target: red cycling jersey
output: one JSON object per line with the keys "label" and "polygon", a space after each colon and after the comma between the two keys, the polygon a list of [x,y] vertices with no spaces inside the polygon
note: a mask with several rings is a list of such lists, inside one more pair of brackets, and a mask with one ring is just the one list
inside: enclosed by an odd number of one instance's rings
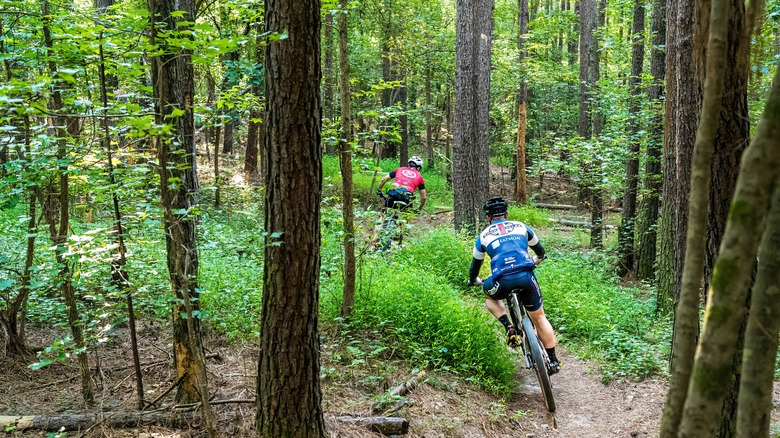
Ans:
{"label": "red cycling jersey", "polygon": [[400,167],[389,173],[389,177],[394,178],[394,186],[401,187],[412,193],[419,187],[421,190],[425,190],[424,180],[418,170],[408,167]]}

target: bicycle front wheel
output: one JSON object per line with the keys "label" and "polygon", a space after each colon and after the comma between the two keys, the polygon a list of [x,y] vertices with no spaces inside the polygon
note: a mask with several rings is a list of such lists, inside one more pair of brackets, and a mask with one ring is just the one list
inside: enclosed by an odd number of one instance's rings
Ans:
{"label": "bicycle front wheel", "polygon": [[555,412],[556,408],[549,375],[542,351],[542,345],[535,333],[533,325],[530,319],[526,316],[522,322],[530,350],[533,361],[533,366],[539,382],[545,402],[547,408],[549,412]]}

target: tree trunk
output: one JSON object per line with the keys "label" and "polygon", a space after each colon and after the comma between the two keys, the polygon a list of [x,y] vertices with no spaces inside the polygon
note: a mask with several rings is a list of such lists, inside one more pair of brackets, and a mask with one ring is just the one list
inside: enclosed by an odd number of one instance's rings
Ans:
{"label": "tree trunk", "polygon": [[345,252],[343,274],[343,300],[340,314],[343,318],[351,316],[354,304],[356,272],[353,194],[352,150],[353,144],[350,99],[351,95],[350,80],[350,71],[348,45],[348,31],[347,0],[340,0],[341,13],[338,19],[338,35],[340,74],[342,134],[343,141],[341,145],[340,162],[342,181],[342,211],[344,223],[344,231],[343,244]]}
{"label": "tree trunk", "polygon": [[[328,12],[325,15],[324,32],[325,36],[324,53],[324,64],[323,68],[324,82],[323,116],[327,119],[333,121],[334,117],[335,97],[334,91],[335,75],[333,68],[333,54],[334,52],[333,37],[334,18],[332,13]],[[327,153],[332,154],[335,152],[332,146],[328,146]]]}
{"label": "tree trunk", "polygon": [[[397,79],[394,75],[395,67],[392,58],[392,53],[391,44],[395,36],[395,31],[393,9],[393,0],[383,0],[384,8],[383,13],[385,20],[381,46],[382,68],[382,78],[385,83],[393,82]],[[381,139],[382,147],[381,159],[395,158],[397,155],[397,146],[395,142],[390,140],[390,136],[383,135]],[[381,103],[383,108],[388,108],[394,104],[393,97],[396,88],[385,86],[381,93]],[[383,127],[387,130],[393,129],[388,125],[394,123],[391,121],[387,121],[388,126]]]}
{"label": "tree trunk", "polygon": [[[768,212],[771,196],[777,181],[777,172],[780,158],[780,84],[775,83],[767,101],[766,108],[753,139],[743,155],[736,189],[723,238],[710,285],[701,341],[697,352],[681,432],[688,432],[698,425],[698,430],[690,436],[712,436],[720,418],[720,411],[727,381],[732,375],[732,361],[738,334],[738,328],[744,313],[744,303],[750,282],[759,240],[764,228],[764,219]],[[762,334],[768,337],[772,336],[762,327]]]}
{"label": "tree trunk", "polygon": [[[651,24],[652,42],[650,68],[653,81],[648,90],[648,100],[654,105],[650,131],[652,135],[648,143],[644,182],[645,193],[641,207],[638,233],[639,239],[639,248],[637,258],[637,269],[638,277],[643,280],[652,280],[655,276],[656,244],[657,237],[656,226],[658,221],[660,204],[660,195],[662,188],[662,169],[663,125],[661,105],[663,93],[663,86],[665,75],[665,58],[664,47],[666,36],[666,0],[657,0],[653,5]],[[664,314],[672,311],[672,301],[666,297],[656,296],[656,303],[657,309],[663,309]]]}
{"label": "tree trunk", "polygon": [[[518,92],[518,124],[516,158],[516,170],[515,201],[519,204],[525,204],[527,195],[526,188],[526,154],[525,150],[527,118],[527,82],[522,78]],[[525,44],[526,40],[528,17],[528,0],[518,0],[518,63],[522,69],[523,64],[526,54]]]}
{"label": "tree trunk", "polygon": [[[67,250],[67,239],[69,232],[69,215],[70,201],[68,167],[70,159],[68,155],[66,138],[78,138],[80,128],[77,118],[59,116],[55,115],[47,119],[51,131],[56,133],[58,169],[57,173],[59,181],[58,194],[49,193],[41,197],[41,202],[49,227],[52,242],[55,248],[55,258],[60,268],[58,275],[60,283],[60,289],[67,307],[68,321],[76,348],[81,353],[77,354],[81,375],[82,395],[85,402],[91,405],[94,401],[94,385],[92,381],[86,349],[86,344],[83,332],[83,323],[80,318],[72,279],[71,260],[66,259],[64,255]],[[53,44],[50,25],[50,12],[48,0],[41,0],[41,9],[43,24],[44,43],[49,57],[48,66],[52,74],[59,70],[52,52]],[[62,95],[63,84],[56,81],[48,107],[52,114],[59,114],[64,106]],[[59,213],[59,218],[53,217],[57,209]]]}
{"label": "tree trunk", "polygon": [[[176,298],[172,307],[174,364],[181,382],[175,399],[181,403],[199,400],[203,403],[204,421],[210,436],[214,434],[213,417],[208,403],[209,395],[199,320],[200,306],[198,283],[198,255],[195,214],[191,210],[197,203],[197,181],[194,138],[194,74],[190,50],[174,45],[169,46],[165,36],[158,38],[156,27],[161,25],[167,32],[188,34],[189,26],[194,20],[196,8],[194,0],[149,0],[150,16],[150,43],[160,47],[162,53],[151,62],[156,118],[156,124],[171,124],[171,138],[156,138],[161,181],[161,195],[164,212],[164,230],[166,239],[167,261],[172,291]],[[173,11],[183,11],[181,17],[174,16]],[[172,116],[175,111],[181,115]]]}
{"label": "tree trunk", "polygon": [[[700,78],[696,71],[693,53],[695,4],[693,0],[669,0],[667,14],[667,22],[668,28],[666,50],[667,69],[666,76],[667,89],[666,98],[663,194],[663,211],[659,232],[658,293],[662,299],[658,303],[668,300],[678,301],[684,262],[688,207],[688,196],[690,192],[691,172],[691,158],[701,102]],[[664,259],[673,260],[670,264]]]}
{"label": "tree trunk", "polygon": [[[776,356],[778,349],[778,334],[780,330],[780,273],[780,188],[776,186],[767,220],[767,227],[761,240],[758,253],[759,264],[755,282],[752,292],[752,300],[745,339],[743,358],[743,366],[738,399],[737,436],[744,437],[763,437],[770,436],[770,414],[773,407],[772,394]],[[780,89],[775,87],[774,96],[769,99],[780,99]],[[775,106],[775,120],[779,120],[780,113]]]}
{"label": "tree trunk", "polygon": [[430,66],[430,59],[425,68],[424,90],[425,100],[425,112],[426,134],[426,152],[427,166],[432,169],[435,168],[435,160],[434,153],[433,136],[432,113],[433,111],[431,93],[431,82],[432,70]]}
{"label": "tree trunk", "polygon": [[[223,138],[222,153],[226,155],[233,153],[234,145],[234,133],[237,115],[234,109],[228,109],[225,114],[225,119],[223,119]],[[226,65],[226,72],[223,80],[221,97],[224,96],[224,92],[237,85],[238,81],[236,80],[240,51],[238,49],[231,51],[227,56]]]}
{"label": "tree trunk", "polygon": [[623,201],[623,207],[621,223],[618,239],[618,248],[619,256],[618,275],[622,277],[634,272],[635,252],[634,242],[639,165],[640,138],[639,140],[640,122],[639,105],[642,98],[641,81],[644,58],[644,36],[645,14],[644,3],[640,0],[635,0],[634,4],[632,38],[633,42],[632,49],[631,75],[629,79],[630,100],[629,109],[629,135],[630,139],[628,155],[626,162],[626,184]]}
{"label": "tree trunk", "polygon": [[306,0],[295,2],[268,0],[266,4],[265,23],[269,32],[287,32],[292,38],[269,44],[266,49],[267,141],[264,160],[266,193],[265,200],[265,230],[268,234],[265,247],[258,386],[257,431],[261,437],[326,437],[319,382],[319,364],[318,304],[320,265],[320,207],[322,199],[320,71],[320,1]]}
{"label": "tree trunk", "polygon": [[[715,147],[711,169],[712,179],[710,187],[704,274],[704,290],[707,290],[725,229],[728,212],[737,182],[740,159],[750,140],[750,128],[747,96],[751,31],[746,19],[745,2],[741,0],[730,0],[731,5],[728,20],[727,55],[724,83],[725,91],[721,107],[720,122],[715,140]],[[739,342],[733,358],[733,371],[722,410],[722,419],[717,437],[733,437],[736,431],[737,404],[744,337],[747,324],[747,308],[749,300],[740,303],[745,310],[744,318],[739,328]],[[752,2],[751,7],[756,8],[757,2]]]}
{"label": "tree trunk", "polygon": [[[606,0],[599,0],[598,3],[594,2],[595,11],[593,13],[593,18],[598,17],[598,21],[593,26],[594,33],[591,37],[590,53],[588,61],[589,67],[590,94],[591,98],[590,107],[591,111],[592,133],[593,137],[597,139],[600,137],[604,122],[604,112],[600,109],[601,104],[595,94],[600,76],[600,59],[597,40],[594,35],[597,27],[605,26]],[[591,221],[593,225],[591,229],[591,247],[598,249],[603,248],[603,215],[604,211],[603,204],[603,190],[599,185],[603,171],[603,164],[600,159],[596,158],[590,171],[596,173],[586,176],[591,204]]]}
{"label": "tree trunk", "polygon": [[403,112],[399,117],[401,142],[399,154],[399,167],[407,165],[409,160],[408,147],[409,149],[409,131],[407,111],[407,94],[408,90],[406,81],[403,81],[399,89],[399,101]]}
{"label": "tree trunk", "polygon": [[[727,64],[726,54],[728,31],[729,0],[713,0],[708,34],[705,84],[701,117],[698,126],[693,158],[688,221],[686,239],[686,251],[680,298],[675,314],[675,322],[672,371],[672,381],[667,398],[660,436],[675,436],[679,433],[685,436],[699,436],[706,426],[694,420],[692,406],[696,406],[696,397],[686,393],[690,381],[693,388],[697,383],[697,376],[692,376],[691,371],[698,330],[699,289],[703,275],[709,191],[713,150],[720,119],[724,80],[724,70]],[[712,436],[712,430],[705,436]],[[714,392],[710,387],[709,394]]]}
{"label": "tree trunk", "polygon": [[488,121],[489,109],[490,61],[493,1],[465,0],[457,4],[456,35],[456,71],[453,150],[453,178],[455,225],[456,230],[465,230],[476,231],[484,221],[481,208],[489,193]]}

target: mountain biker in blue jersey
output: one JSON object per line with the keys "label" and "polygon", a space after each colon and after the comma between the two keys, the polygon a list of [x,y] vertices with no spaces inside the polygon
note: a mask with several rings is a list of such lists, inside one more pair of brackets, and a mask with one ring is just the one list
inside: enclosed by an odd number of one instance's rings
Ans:
{"label": "mountain biker in blue jersey", "polygon": [[[502,301],[507,297],[512,290],[520,288],[519,297],[535,327],[551,361],[549,373],[554,374],[560,370],[560,363],[555,354],[555,336],[551,325],[545,316],[540,288],[533,272],[534,268],[546,258],[545,251],[534,232],[527,226],[521,222],[507,220],[508,205],[501,197],[488,199],[483,208],[490,224],[477,238],[473,251],[473,257],[469,270],[469,285],[481,284],[486,295],[485,303],[488,309],[502,324],[506,330],[507,343],[511,346],[518,346],[521,339],[509,319]],[[491,276],[483,281],[477,277],[486,253],[490,256]],[[528,252],[529,246],[536,255],[532,258]]]}

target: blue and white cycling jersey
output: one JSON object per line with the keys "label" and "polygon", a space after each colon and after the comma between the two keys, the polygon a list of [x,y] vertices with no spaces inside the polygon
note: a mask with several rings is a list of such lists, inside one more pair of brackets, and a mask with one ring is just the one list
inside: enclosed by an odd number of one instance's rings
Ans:
{"label": "blue and white cycling jersey", "polygon": [[532,270],[535,266],[532,258],[528,252],[529,246],[534,246],[539,243],[538,238],[532,230],[521,222],[502,220],[495,221],[477,237],[473,251],[473,257],[478,260],[484,260],[486,252],[490,257],[491,273],[492,277],[496,279],[505,274],[525,270]]}

